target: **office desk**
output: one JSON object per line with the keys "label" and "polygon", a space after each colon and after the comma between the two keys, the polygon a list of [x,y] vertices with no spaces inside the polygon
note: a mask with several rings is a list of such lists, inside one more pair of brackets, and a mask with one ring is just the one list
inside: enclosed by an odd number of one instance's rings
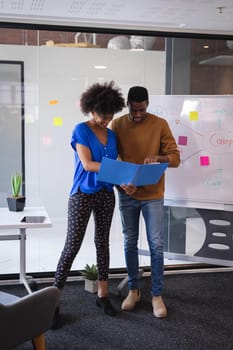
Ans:
{"label": "office desk", "polygon": [[[9,230],[18,229],[20,234],[11,234],[13,233],[1,234],[0,232],[0,240],[20,240],[20,259],[19,263],[20,267],[20,282],[23,283],[28,292],[28,293],[32,293],[31,289],[27,280],[26,271],[26,229],[44,228],[48,228],[52,226],[51,222],[46,211],[44,207],[25,207],[24,211],[18,212],[13,212],[6,208],[0,208],[0,230],[8,231]],[[22,218],[26,216],[30,217],[34,216],[38,217],[45,217],[43,222],[21,222]]]}

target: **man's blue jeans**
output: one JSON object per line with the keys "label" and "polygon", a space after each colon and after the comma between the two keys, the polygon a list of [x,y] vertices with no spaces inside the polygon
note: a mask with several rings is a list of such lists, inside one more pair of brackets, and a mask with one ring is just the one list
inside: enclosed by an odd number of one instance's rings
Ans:
{"label": "man's blue jeans", "polygon": [[138,249],[139,227],[139,223],[140,213],[142,213],[145,222],[147,238],[151,259],[151,284],[152,282],[151,292],[152,296],[157,296],[161,295],[163,284],[163,267],[164,263],[163,252],[163,240],[164,218],[164,210],[163,199],[159,200],[137,200],[124,193],[119,192],[119,205],[121,216],[122,226],[124,237],[124,243],[125,257],[128,273],[128,286],[130,290],[139,288],[139,264]]}

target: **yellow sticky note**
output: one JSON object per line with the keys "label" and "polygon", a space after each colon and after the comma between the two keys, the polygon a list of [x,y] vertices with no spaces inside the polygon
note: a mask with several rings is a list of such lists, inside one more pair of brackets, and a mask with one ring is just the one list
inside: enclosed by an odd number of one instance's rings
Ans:
{"label": "yellow sticky note", "polygon": [[58,100],[54,99],[55,100],[51,100],[50,99],[49,104],[52,105],[58,104]]}
{"label": "yellow sticky note", "polygon": [[54,116],[53,121],[54,126],[62,126],[63,121],[61,117],[55,117]]}
{"label": "yellow sticky note", "polygon": [[189,115],[189,119],[192,121],[194,121],[198,120],[198,112],[196,111],[190,111]]}

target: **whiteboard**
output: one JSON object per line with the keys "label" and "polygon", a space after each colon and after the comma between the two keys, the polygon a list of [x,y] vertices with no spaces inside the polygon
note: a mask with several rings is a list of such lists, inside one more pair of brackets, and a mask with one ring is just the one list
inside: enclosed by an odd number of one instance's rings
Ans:
{"label": "whiteboard", "polygon": [[190,95],[184,96],[176,95],[150,95],[149,111],[155,114],[165,118],[168,122],[175,138],[181,155],[181,165],[177,168],[171,168],[166,171],[165,180],[165,199],[170,200],[191,202],[208,203],[233,204],[233,95],[225,96],[198,96]]}

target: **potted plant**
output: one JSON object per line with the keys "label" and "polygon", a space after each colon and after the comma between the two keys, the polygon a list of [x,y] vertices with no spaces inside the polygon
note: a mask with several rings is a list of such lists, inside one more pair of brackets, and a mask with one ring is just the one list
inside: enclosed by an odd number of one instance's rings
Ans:
{"label": "potted plant", "polygon": [[11,176],[11,180],[12,196],[8,197],[7,198],[8,207],[10,211],[22,211],[24,210],[25,202],[25,196],[20,195],[20,193],[22,185],[22,175],[19,173],[15,173],[15,174]]}
{"label": "potted plant", "polygon": [[84,269],[81,273],[84,278],[85,282],[85,290],[90,292],[93,293],[97,293],[98,285],[97,278],[98,280],[98,274],[97,267],[95,264],[89,265],[87,263]]}

